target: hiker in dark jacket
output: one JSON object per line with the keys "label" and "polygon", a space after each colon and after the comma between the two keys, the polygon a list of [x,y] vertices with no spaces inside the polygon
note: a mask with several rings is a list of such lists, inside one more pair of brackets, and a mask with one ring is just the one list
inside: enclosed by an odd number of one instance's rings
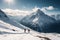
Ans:
{"label": "hiker in dark jacket", "polygon": [[30,29],[28,29],[28,33],[30,33]]}
{"label": "hiker in dark jacket", "polygon": [[26,33],[26,29],[24,29],[24,33]]}
{"label": "hiker in dark jacket", "polygon": [[15,31],[17,30],[13,29],[11,30]]}

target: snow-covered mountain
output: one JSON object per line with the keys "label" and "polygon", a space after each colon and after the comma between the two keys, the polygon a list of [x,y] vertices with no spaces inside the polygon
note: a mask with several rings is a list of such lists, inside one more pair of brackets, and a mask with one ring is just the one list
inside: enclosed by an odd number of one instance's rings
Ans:
{"label": "snow-covered mountain", "polygon": [[[0,11],[0,40],[60,40],[60,34],[56,34],[52,33],[51,34],[47,33],[41,33],[34,31],[30,29],[30,33],[24,33],[23,29],[21,27],[29,29],[29,28],[23,25],[11,20],[1,9]],[[34,19],[34,20],[38,20],[36,19],[38,18]],[[17,25],[18,25],[18,26],[17,27]],[[19,29],[19,27],[20,27],[20,28]]]}
{"label": "snow-covered mountain", "polygon": [[45,14],[44,15],[44,11],[43,13],[39,8],[38,10],[30,15],[27,16],[20,21],[21,23],[22,24],[30,28],[40,32],[51,32],[50,25],[56,22],[57,21],[53,18]]}
{"label": "snow-covered mountain", "polygon": [[8,23],[17,27],[23,28],[20,24],[15,21],[11,19],[1,10],[0,11],[0,20],[4,21],[4,22]]}

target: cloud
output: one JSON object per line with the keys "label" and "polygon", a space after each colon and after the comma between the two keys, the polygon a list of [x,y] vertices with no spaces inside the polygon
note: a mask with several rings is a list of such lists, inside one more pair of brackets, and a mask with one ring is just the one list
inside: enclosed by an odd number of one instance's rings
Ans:
{"label": "cloud", "polygon": [[42,7],[41,10],[43,11],[52,10],[56,9],[52,6],[47,6],[49,7]]}
{"label": "cloud", "polygon": [[27,11],[23,10],[15,9],[11,9],[5,8],[7,9],[1,9],[5,12],[6,12],[7,15],[16,16],[24,16],[29,15],[33,12],[35,12],[39,9],[44,12],[46,13],[46,10],[48,13],[48,10],[52,10],[56,9],[52,6],[44,7],[40,8],[36,6],[31,10],[33,11],[25,10]]}
{"label": "cloud", "polygon": [[16,16],[25,16],[30,14],[31,12],[32,11],[27,11],[15,9],[16,10],[12,9],[7,9],[9,8],[5,9],[1,9],[5,12],[6,12],[7,15]]}
{"label": "cloud", "polygon": [[40,10],[45,12],[49,10],[53,10],[56,9],[52,6],[44,7],[40,8],[36,6],[32,9],[34,12],[38,9],[40,9]]}
{"label": "cloud", "polygon": [[52,6],[50,6],[45,8],[48,10],[52,10],[56,9]]}

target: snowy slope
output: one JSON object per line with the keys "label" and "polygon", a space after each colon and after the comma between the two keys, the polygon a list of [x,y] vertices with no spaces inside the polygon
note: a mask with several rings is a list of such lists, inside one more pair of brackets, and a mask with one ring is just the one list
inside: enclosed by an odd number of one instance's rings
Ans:
{"label": "snowy slope", "polygon": [[[22,32],[22,29],[19,28],[10,24],[6,23],[5,22],[0,20],[0,31],[3,32],[8,32],[13,33],[18,31],[21,30],[20,32]],[[15,30],[17,31],[13,31],[13,29]]]}
{"label": "snowy slope", "polygon": [[[0,11],[0,33],[13,33],[18,32],[18,30],[22,30],[23,27],[18,23],[17,22],[12,20],[1,10]],[[23,31],[19,31],[21,32]],[[15,31],[16,32],[14,32],[14,31]]]}
{"label": "snowy slope", "polygon": [[[2,32],[2,34],[0,34],[0,40],[46,40],[47,39],[48,40],[48,39],[51,39],[51,40],[60,40],[60,34],[54,34],[54,33],[38,33],[38,32],[32,30],[30,28],[31,32],[30,33],[25,33],[23,32],[23,29],[21,29],[17,27],[4,22],[4,21],[0,20],[0,32]],[[25,28],[25,26],[24,25],[20,25],[23,26]],[[16,31],[14,31],[12,29],[15,29]],[[7,25],[9,25],[7,26]],[[9,27],[8,26],[9,26]],[[28,29],[29,29],[29,28]]]}
{"label": "snowy slope", "polygon": [[0,11],[0,33],[3,32],[1,33],[6,33],[6,32],[10,33],[14,33],[18,32],[19,33],[24,31],[22,29],[26,28],[26,27],[19,23],[11,19],[1,10]]}
{"label": "snowy slope", "polygon": [[0,40],[60,40],[60,34],[55,34],[57,33],[53,34],[55,33],[39,33],[32,30],[31,31],[30,33],[22,33],[24,32],[18,33],[10,34],[6,34],[0,35]]}

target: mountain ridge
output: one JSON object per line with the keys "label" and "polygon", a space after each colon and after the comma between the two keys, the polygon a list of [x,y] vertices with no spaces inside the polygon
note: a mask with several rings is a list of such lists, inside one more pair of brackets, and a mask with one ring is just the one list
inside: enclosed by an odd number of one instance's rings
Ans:
{"label": "mountain ridge", "polygon": [[[34,30],[41,32],[50,32],[49,28],[51,28],[48,26],[56,22],[57,21],[53,18],[47,15],[39,9],[37,11],[32,13],[32,14],[27,16],[20,21],[21,23],[22,24],[28,27],[29,27]],[[38,23],[34,23],[33,20],[36,19],[37,21],[36,22]],[[37,20],[37,19],[38,19],[39,20]],[[36,30],[36,28],[37,28],[37,29]]]}

